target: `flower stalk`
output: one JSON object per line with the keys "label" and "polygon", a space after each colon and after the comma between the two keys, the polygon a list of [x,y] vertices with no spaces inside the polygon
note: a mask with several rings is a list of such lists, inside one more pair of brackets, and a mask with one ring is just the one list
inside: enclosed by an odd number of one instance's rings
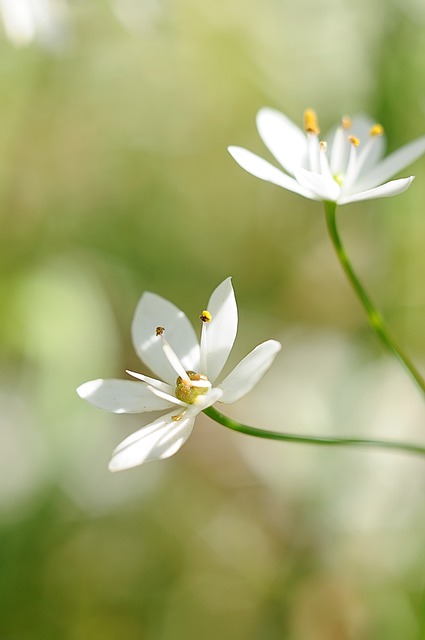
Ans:
{"label": "flower stalk", "polygon": [[392,450],[397,452],[425,456],[425,446],[397,441],[378,440],[372,439],[335,437],[329,436],[312,436],[291,434],[261,429],[246,425],[226,416],[220,412],[215,407],[211,406],[203,410],[206,415],[223,426],[232,430],[254,437],[278,441],[325,446],[373,448]]}
{"label": "flower stalk", "polygon": [[389,351],[400,360],[425,396],[425,380],[410,359],[396,342],[390,334],[381,316],[369,297],[355,272],[349,260],[339,235],[336,223],[336,202],[324,201],[325,218],[328,232],[337,256],[343,270],[354,290],[359,300],[365,311],[369,324],[377,336]]}

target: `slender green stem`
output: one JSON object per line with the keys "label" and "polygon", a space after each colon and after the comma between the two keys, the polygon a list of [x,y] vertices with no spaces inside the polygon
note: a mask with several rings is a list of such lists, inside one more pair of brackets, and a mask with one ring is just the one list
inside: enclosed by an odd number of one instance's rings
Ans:
{"label": "slender green stem", "polygon": [[296,443],[326,446],[337,446],[362,447],[388,449],[400,452],[425,456],[425,446],[396,441],[386,441],[357,438],[347,438],[327,436],[305,436],[265,430],[249,426],[238,422],[226,416],[212,406],[204,409],[204,413],[217,422],[226,427],[235,431],[259,438]]}
{"label": "slender green stem", "polygon": [[340,263],[346,275],[366,313],[367,318],[372,329],[388,350],[394,354],[403,364],[422,391],[425,395],[425,381],[415,366],[391,336],[388,331],[381,316],[370,299],[358,278],[347,256],[339,235],[336,224],[336,203],[332,202],[324,202],[326,222],[329,235]]}

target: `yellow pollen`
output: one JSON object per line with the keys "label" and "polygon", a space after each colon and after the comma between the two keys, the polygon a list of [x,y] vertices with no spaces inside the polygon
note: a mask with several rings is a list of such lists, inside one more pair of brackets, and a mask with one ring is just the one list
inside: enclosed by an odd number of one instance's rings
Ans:
{"label": "yellow pollen", "polygon": [[327,148],[327,142],[325,141],[320,141],[319,144],[319,149],[322,151],[326,152]]}
{"label": "yellow pollen", "polygon": [[309,108],[304,111],[304,130],[308,133],[317,135],[320,133],[320,129],[318,125],[317,114],[313,109]]}
{"label": "yellow pollen", "polygon": [[343,116],[341,120],[342,126],[344,130],[348,130],[350,129],[352,125],[352,121],[350,117],[348,116]]}
{"label": "yellow pollen", "polygon": [[160,326],[158,326],[157,328],[156,326],[155,335],[157,336],[161,336],[165,332],[165,328]]}
{"label": "yellow pollen", "polygon": [[183,415],[183,413],[182,413],[172,416],[172,420],[177,422],[178,421],[182,419]]}
{"label": "yellow pollen", "polygon": [[207,323],[211,322],[212,318],[211,314],[206,310],[204,310],[199,317],[200,317],[201,321],[205,323]]}
{"label": "yellow pollen", "polygon": [[369,135],[372,137],[382,136],[384,134],[384,130],[381,124],[375,123],[371,128],[369,132]]}
{"label": "yellow pollen", "polygon": [[355,147],[359,146],[360,144],[360,139],[355,136],[349,136],[348,139],[351,144]]}

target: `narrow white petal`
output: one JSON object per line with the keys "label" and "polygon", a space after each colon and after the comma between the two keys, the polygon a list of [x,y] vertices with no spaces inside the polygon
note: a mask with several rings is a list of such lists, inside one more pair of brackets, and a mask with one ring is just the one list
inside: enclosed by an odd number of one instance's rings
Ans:
{"label": "narrow white petal", "polygon": [[163,398],[156,397],[144,383],[134,381],[111,379],[97,379],[85,383],[77,388],[78,395],[94,406],[115,413],[136,413],[141,412],[163,410],[171,407],[173,404]]}
{"label": "narrow white petal", "polygon": [[299,183],[316,194],[316,199],[336,201],[340,192],[340,187],[330,176],[326,176],[311,172],[303,169],[299,169],[296,176]]}
{"label": "narrow white petal", "polygon": [[210,298],[208,303],[207,308],[212,317],[211,321],[205,325],[205,331],[206,337],[204,341],[207,351],[204,355],[207,367],[207,372],[202,371],[212,383],[217,378],[225,364],[232,348],[237,333],[238,319],[238,314],[234,291],[230,277],[225,280],[215,289]]}
{"label": "narrow white petal", "polygon": [[335,175],[344,173],[346,168],[349,148],[349,143],[347,139],[346,131],[342,127],[338,127],[333,135],[331,133],[331,138],[328,142],[328,151],[330,154],[331,162],[330,164],[332,173]]}
{"label": "narrow white petal", "polygon": [[257,127],[260,135],[264,143],[276,159],[283,167],[287,172],[293,175],[298,168],[305,166],[307,151],[307,143],[306,136],[303,131],[282,113],[270,108],[262,108],[257,115]]}
{"label": "narrow white petal", "polygon": [[308,148],[308,153],[307,155],[308,159],[307,163],[307,167],[300,167],[295,170],[295,178],[299,169],[302,168],[314,173],[320,173],[319,147],[319,140],[317,135],[309,133],[307,142]]}
{"label": "narrow white petal", "polygon": [[224,403],[233,403],[242,397],[254,387],[271,365],[274,359],[281,348],[281,344],[273,340],[269,340],[259,345],[244,358],[233,370],[218,387],[224,391],[220,401]]}
{"label": "narrow white petal", "polygon": [[165,328],[165,336],[177,355],[185,370],[192,370],[197,371],[199,367],[199,346],[196,334],[191,324],[184,313],[173,304],[160,296],[146,291],[138,303],[132,325],[132,332],[133,342],[136,352],[146,365],[160,378],[173,385],[177,376],[164,353],[161,337],[156,335],[156,328],[160,326]]}
{"label": "narrow white petal", "polygon": [[409,177],[388,182],[378,187],[348,196],[342,198],[338,200],[338,204],[346,204],[354,202],[387,197],[397,195],[407,190],[414,178],[414,176]]}
{"label": "narrow white petal", "polygon": [[311,191],[303,187],[294,179],[281,171],[265,160],[253,153],[243,148],[236,146],[232,146],[227,149],[236,162],[249,173],[261,179],[272,183],[310,199],[317,199],[316,195]]}
{"label": "narrow white petal", "polygon": [[356,185],[356,190],[364,191],[373,187],[380,185],[404,168],[412,163],[425,153],[425,136],[420,138],[407,144],[386,157],[370,171],[359,179]]}
{"label": "narrow white petal", "polygon": [[349,158],[344,178],[343,179],[343,183],[340,190],[340,198],[343,194],[351,192],[351,188],[354,182],[358,175],[358,171],[357,169],[359,161],[359,155],[358,148],[354,144],[350,143],[350,149]]}
{"label": "narrow white petal", "polygon": [[330,168],[326,149],[320,149],[319,154],[320,173],[328,179],[329,179],[333,180],[333,176],[331,171]]}
{"label": "narrow white petal", "polygon": [[161,380],[156,380],[156,378],[151,378],[150,376],[146,376],[142,373],[138,373],[135,371],[131,371],[128,369],[124,370],[129,376],[133,376],[133,378],[136,378],[157,389],[160,389],[166,393],[170,393],[172,394],[175,388],[175,385],[168,384],[165,382],[161,382]]}
{"label": "narrow white petal", "polygon": [[177,420],[172,419],[180,414],[176,410],[163,416],[149,425],[142,428],[124,440],[114,451],[109,466],[109,471],[118,471],[134,467],[148,461],[168,458],[177,452],[189,437],[193,429],[195,417],[191,416],[184,416]]}
{"label": "narrow white petal", "polygon": [[142,381],[149,385],[162,390],[167,393],[172,393],[174,389],[173,386],[158,380],[137,372],[134,372],[130,370],[126,370],[126,373],[133,377]]}
{"label": "narrow white petal", "polygon": [[148,387],[151,392],[159,398],[161,398],[165,400],[172,405],[174,405],[172,404],[186,408],[187,408],[187,403],[184,402],[180,400],[173,395],[165,392],[157,388],[153,387]]}

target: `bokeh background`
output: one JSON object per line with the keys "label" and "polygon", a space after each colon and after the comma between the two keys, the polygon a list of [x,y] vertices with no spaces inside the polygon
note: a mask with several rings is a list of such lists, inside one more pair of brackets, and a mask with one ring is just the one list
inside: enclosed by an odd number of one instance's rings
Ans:
{"label": "bokeh background", "polygon": [[[425,637],[425,460],[397,453],[335,449],[267,442],[236,434],[201,416],[189,443],[173,458],[112,476],[106,469],[112,448],[146,418],[107,414],[79,400],[74,388],[95,377],[124,377],[125,368],[144,371],[131,345],[130,322],[141,292],[152,290],[180,305],[195,323],[215,285],[232,274],[240,312],[239,336],[230,361],[234,364],[256,344],[273,336],[284,344],[273,368],[249,396],[229,408],[229,415],[255,426],[299,433],[364,436],[425,442],[425,404],[411,381],[371,334],[356,300],[343,278],[327,238],[320,205],[253,178],[237,167],[226,151],[227,144],[238,144],[265,154],[254,125],[255,114],[263,104],[280,109],[300,124],[304,107],[316,107],[324,132],[344,114],[368,112],[386,127],[389,151],[425,132],[425,8],[421,0],[299,0],[230,0],[226,3],[187,0],[1,0],[0,10],[4,25],[0,40],[0,259],[1,263],[0,476],[0,640],[217,640],[414,640]],[[340,228],[352,260],[393,331],[420,368],[425,371],[425,215],[425,159],[403,174],[418,176],[409,191],[397,198],[349,205],[339,211]]]}

